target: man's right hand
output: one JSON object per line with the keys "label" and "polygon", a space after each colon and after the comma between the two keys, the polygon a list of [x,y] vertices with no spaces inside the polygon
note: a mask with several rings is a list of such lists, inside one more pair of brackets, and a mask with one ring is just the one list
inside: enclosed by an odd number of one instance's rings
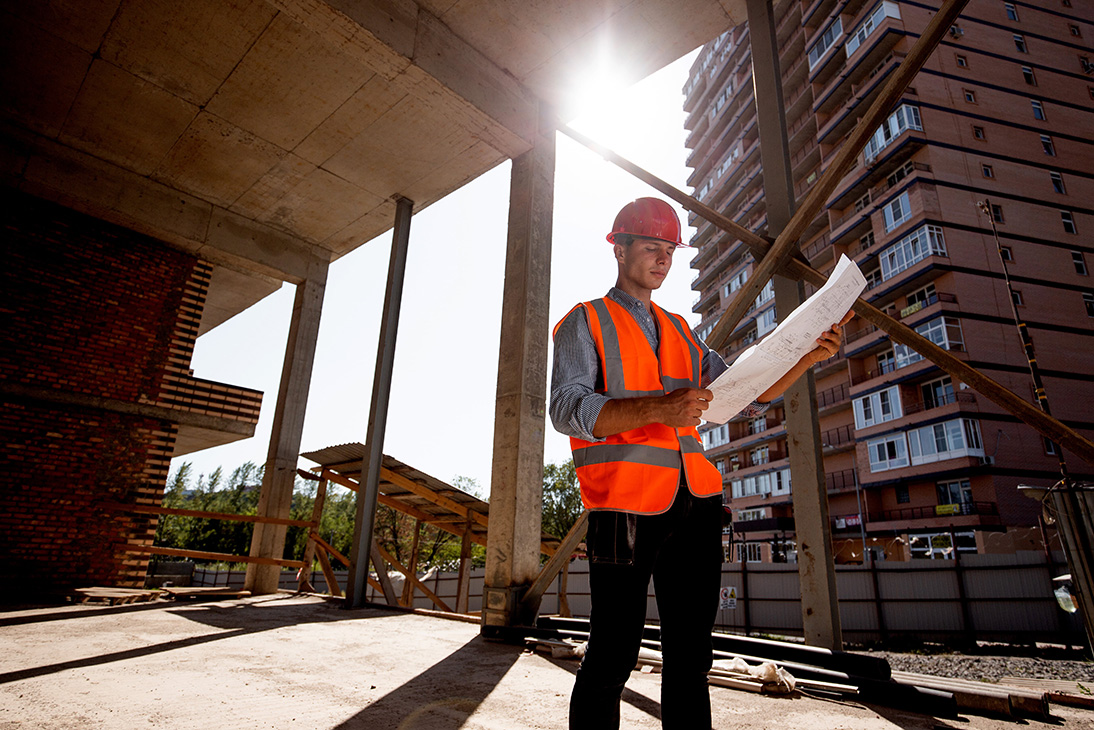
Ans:
{"label": "man's right hand", "polygon": [[657,399],[656,410],[653,420],[660,423],[676,428],[697,427],[701,422],[702,413],[707,409],[714,395],[709,389],[693,388],[681,388]]}

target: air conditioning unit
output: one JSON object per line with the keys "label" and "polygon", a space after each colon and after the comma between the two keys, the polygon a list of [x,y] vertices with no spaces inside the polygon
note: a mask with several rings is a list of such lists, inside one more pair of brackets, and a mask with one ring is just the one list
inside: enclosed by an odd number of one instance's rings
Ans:
{"label": "air conditioning unit", "polygon": [[964,35],[964,31],[959,25],[955,24],[949,28],[949,33],[954,39],[959,38]]}
{"label": "air conditioning unit", "polygon": [[770,493],[766,492],[762,492],[760,495],[762,499],[768,499],[770,495]]}
{"label": "air conditioning unit", "polygon": [[1089,75],[1094,74],[1094,63],[1084,58],[1080,60],[1083,72]]}
{"label": "air conditioning unit", "polygon": [[994,465],[995,461],[995,456],[984,456],[979,458],[980,464],[989,466]]}

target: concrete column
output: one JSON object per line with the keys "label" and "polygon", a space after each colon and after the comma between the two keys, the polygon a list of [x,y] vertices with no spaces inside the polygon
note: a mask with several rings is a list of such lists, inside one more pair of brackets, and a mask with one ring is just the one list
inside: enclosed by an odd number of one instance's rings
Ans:
{"label": "concrete column", "polygon": [[[801,587],[804,636],[808,644],[840,650],[842,641],[821,446],[814,374],[810,370],[785,392],[786,424],[798,549],[799,578]],[[751,48],[769,236],[777,237],[791,219],[795,203],[775,28],[772,6],[767,0],[746,0]],[[776,307],[782,320],[804,301],[803,284],[781,276],[774,276]]]}
{"label": "concrete column", "polygon": [[554,132],[540,137],[533,149],[513,160],[508,238],[499,359],[489,524],[483,609],[483,634],[497,633],[502,627],[519,625],[532,619],[520,611],[522,593],[534,582],[539,570],[549,321],[548,314],[555,152]]}
{"label": "concrete column", "polygon": [[[328,269],[328,260],[313,257],[308,265],[307,276],[297,287],[268,453],[257,511],[257,515],[285,519],[289,518],[296,472]],[[251,557],[282,558],[287,526],[255,523],[250,552]],[[244,587],[257,595],[277,592],[280,570],[278,566],[249,564]]]}
{"label": "concrete column", "polygon": [[[379,338],[362,473],[362,484],[357,496],[354,537],[349,558],[351,562],[346,597],[346,608],[356,608],[364,604],[368,588],[368,564],[371,555],[378,574],[387,570],[383,561],[375,558],[376,551],[372,549],[375,514],[378,498],[379,477],[381,468],[403,286],[408,251],[413,202],[405,198],[398,198],[384,307]],[[385,573],[380,576],[386,599],[390,606],[397,604]]]}

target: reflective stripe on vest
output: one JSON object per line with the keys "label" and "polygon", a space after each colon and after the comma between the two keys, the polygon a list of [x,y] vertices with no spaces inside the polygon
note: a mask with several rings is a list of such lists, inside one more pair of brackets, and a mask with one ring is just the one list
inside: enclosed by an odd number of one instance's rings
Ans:
{"label": "reflective stripe on vest", "polygon": [[[602,443],[570,438],[584,505],[591,509],[608,509],[647,514],[663,512],[671,505],[680,481],[680,469],[684,468],[688,489],[698,496],[720,494],[722,487],[721,475],[704,456],[702,444],[695,428],[675,428],[656,423],[607,437]],[[584,303],[590,330],[600,358],[603,393],[613,398],[661,396],[678,388],[701,386],[702,351],[683,319],[652,305],[650,311],[660,330],[660,346],[655,354],[634,317],[616,302],[606,298]]]}

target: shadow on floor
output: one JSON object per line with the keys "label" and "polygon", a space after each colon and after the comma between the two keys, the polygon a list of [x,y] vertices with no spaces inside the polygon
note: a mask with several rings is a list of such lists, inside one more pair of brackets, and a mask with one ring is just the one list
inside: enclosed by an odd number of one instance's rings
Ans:
{"label": "shadow on floor", "polygon": [[402,730],[455,730],[464,726],[469,717],[493,690],[512,667],[522,652],[519,646],[490,642],[477,636],[466,644],[423,672],[369,705],[354,716],[336,726],[333,730],[374,730],[379,727]]}
{"label": "shadow on floor", "polygon": [[[660,720],[661,714],[661,707],[659,702],[639,693],[624,687],[621,700],[656,719]],[[578,660],[566,660],[547,658],[551,663],[575,676],[579,666]]]}
{"label": "shadow on floor", "polygon": [[[217,632],[89,657],[8,672],[0,674],[0,684],[47,675],[66,670],[96,666],[156,654],[294,625],[374,618],[404,613],[384,607],[370,607],[348,610],[342,608],[342,601],[335,599],[319,604],[278,604],[292,597],[288,594],[278,594],[264,599],[229,605],[218,604],[156,604],[63,612],[60,616],[43,620],[75,619],[128,613],[134,610],[160,609],[198,623],[217,629]],[[5,625],[24,624],[23,618],[38,619],[38,617],[12,617]]]}

